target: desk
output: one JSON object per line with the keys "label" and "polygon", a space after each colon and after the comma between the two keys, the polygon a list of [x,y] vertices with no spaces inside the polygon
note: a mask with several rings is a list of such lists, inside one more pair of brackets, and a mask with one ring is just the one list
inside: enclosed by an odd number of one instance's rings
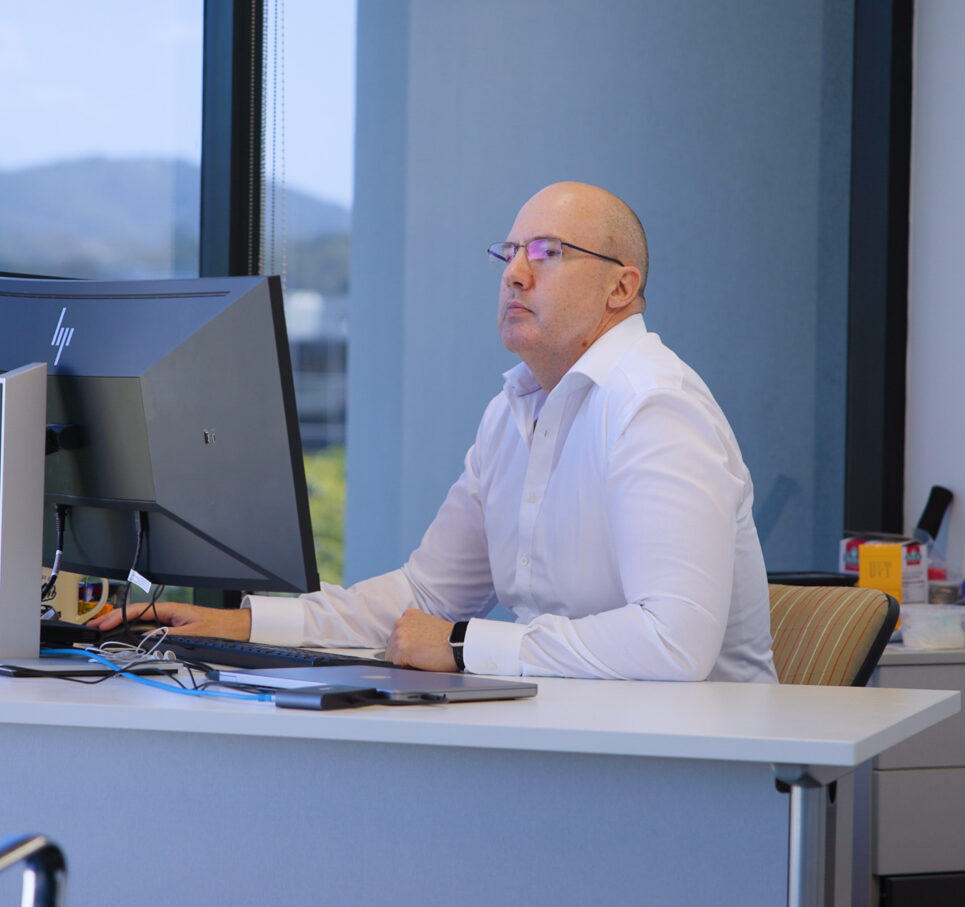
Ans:
{"label": "desk", "polygon": [[948,692],[707,683],[681,684],[541,679],[535,700],[369,709],[331,713],[278,710],[266,703],[189,699],[119,679],[88,688],[51,680],[0,679],[0,758],[5,780],[0,829],[7,834],[42,831],[63,847],[69,864],[69,904],[170,904],[375,903],[449,905],[626,903],[767,905],[784,903],[787,881],[788,797],[775,791],[772,763],[842,774],[959,710],[960,695]]}

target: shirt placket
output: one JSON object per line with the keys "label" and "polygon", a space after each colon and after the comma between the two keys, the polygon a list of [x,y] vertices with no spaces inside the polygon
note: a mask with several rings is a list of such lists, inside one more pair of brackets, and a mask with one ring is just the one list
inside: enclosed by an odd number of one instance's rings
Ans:
{"label": "shirt placket", "polygon": [[548,399],[543,407],[532,436],[518,519],[518,546],[516,554],[516,588],[530,608],[534,607],[533,571],[534,559],[539,558],[534,545],[537,525],[550,477],[561,423],[562,399]]}

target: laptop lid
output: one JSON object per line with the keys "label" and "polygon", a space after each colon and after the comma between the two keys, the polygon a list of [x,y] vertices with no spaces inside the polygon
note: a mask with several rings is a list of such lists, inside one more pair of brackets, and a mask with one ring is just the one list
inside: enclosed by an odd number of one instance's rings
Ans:
{"label": "laptop lid", "polygon": [[378,667],[363,665],[296,667],[260,669],[221,669],[212,671],[209,676],[219,682],[265,686],[272,689],[330,685],[375,688],[390,702],[423,702],[444,699],[451,702],[481,700],[525,698],[537,695],[536,683],[525,681],[493,680],[482,676],[451,673],[440,673],[394,667]]}

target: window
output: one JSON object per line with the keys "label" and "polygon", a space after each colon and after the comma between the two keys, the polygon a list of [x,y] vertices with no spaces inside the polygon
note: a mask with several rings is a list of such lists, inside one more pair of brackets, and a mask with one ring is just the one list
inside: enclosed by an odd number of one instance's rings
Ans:
{"label": "window", "polygon": [[320,576],[325,582],[342,582],[342,526],[344,521],[346,384],[349,292],[348,277],[352,194],[355,99],[355,51],[356,5],[354,0],[267,0],[265,40],[264,209],[263,272],[282,274],[285,290],[286,312]]}
{"label": "window", "polygon": [[[0,95],[0,111],[7,135],[18,139],[0,144],[0,271],[103,279],[194,276],[202,266],[200,225],[205,5],[197,0],[165,0],[149,5],[99,0],[96,10],[63,1],[11,6],[0,22],[0,77],[9,89]],[[282,276],[320,571],[325,580],[339,582],[342,576],[349,239],[352,201],[356,0],[264,0],[262,159],[263,231],[260,262],[251,269]],[[230,24],[232,6],[216,7],[208,30]],[[218,34],[209,46],[232,47],[230,37]],[[217,212],[217,229],[227,229],[229,218]]]}
{"label": "window", "polygon": [[88,278],[191,276],[198,273],[198,227],[201,137],[202,5],[192,0],[162,0],[147,7],[122,0],[99,0],[95,15],[89,6],[64,1],[39,4],[9,4],[0,23],[0,113],[8,139],[0,145],[0,270]]}

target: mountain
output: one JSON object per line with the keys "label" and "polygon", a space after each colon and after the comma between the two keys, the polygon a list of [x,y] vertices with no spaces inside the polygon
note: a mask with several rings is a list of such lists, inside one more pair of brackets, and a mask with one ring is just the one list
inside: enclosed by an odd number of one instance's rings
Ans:
{"label": "mountain", "polygon": [[[88,158],[0,172],[0,270],[82,277],[110,277],[170,275],[183,276],[196,273],[199,227],[200,167],[182,160]],[[350,228],[350,212],[340,206],[288,188],[285,198],[285,219],[290,277],[297,286],[317,286],[318,274],[306,274],[307,283],[291,267],[299,261],[307,272],[317,272],[319,249],[337,273],[326,273],[326,283],[337,287],[347,282],[347,238]],[[272,193],[269,185],[264,196],[270,205]]]}

